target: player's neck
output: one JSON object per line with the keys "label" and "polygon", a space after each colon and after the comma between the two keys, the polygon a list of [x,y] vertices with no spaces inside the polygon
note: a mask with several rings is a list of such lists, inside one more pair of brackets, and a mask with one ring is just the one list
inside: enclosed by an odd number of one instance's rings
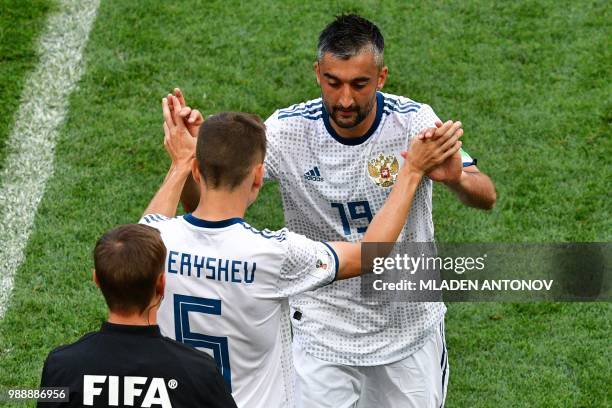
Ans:
{"label": "player's neck", "polygon": [[107,321],[110,323],[124,325],[140,326],[155,325],[157,324],[157,307],[152,308],[148,308],[144,313],[140,314],[135,313],[133,314],[119,314],[112,311],[109,311],[108,317]]}
{"label": "player's neck", "polygon": [[243,218],[248,206],[248,201],[244,196],[244,192],[239,189],[233,191],[217,190],[212,190],[208,189],[201,194],[199,205],[193,213],[193,216],[206,221],[219,221],[234,218]]}
{"label": "player's neck", "polygon": [[338,135],[342,137],[349,138],[356,138],[364,136],[372,126],[376,118],[377,112],[378,107],[377,106],[378,101],[376,99],[373,107],[365,119],[361,123],[354,127],[350,128],[345,128],[339,127],[331,117],[329,117],[329,122]]}

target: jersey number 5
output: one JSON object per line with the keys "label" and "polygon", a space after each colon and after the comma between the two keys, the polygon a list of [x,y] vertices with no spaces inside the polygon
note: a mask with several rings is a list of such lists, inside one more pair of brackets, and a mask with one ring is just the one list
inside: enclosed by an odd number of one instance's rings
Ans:
{"label": "jersey number 5", "polygon": [[228,341],[228,338],[207,335],[192,332],[189,323],[189,313],[200,313],[216,315],[221,315],[221,300],[217,299],[203,298],[174,294],[174,316],[176,340],[183,343],[191,345],[192,347],[203,348],[212,350],[214,358],[221,373],[231,392],[231,376]]}
{"label": "jersey number 5", "polygon": [[[365,226],[356,227],[357,233],[364,233],[372,219],[372,215],[369,203],[368,201],[355,201],[347,203],[348,212],[352,220],[367,219]],[[331,203],[331,207],[338,209],[343,229],[344,235],[351,235],[351,229],[345,208],[342,203]]]}

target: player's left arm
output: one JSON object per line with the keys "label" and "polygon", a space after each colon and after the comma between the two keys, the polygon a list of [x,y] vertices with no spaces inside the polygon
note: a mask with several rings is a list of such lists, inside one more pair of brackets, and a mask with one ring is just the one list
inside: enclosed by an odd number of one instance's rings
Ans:
{"label": "player's left arm", "polygon": [[[183,188],[191,172],[195,156],[195,146],[196,140],[189,133],[180,115],[180,105],[176,96],[169,96],[169,98],[164,98],[162,102],[162,107],[164,115],[164,146],[172,161],[170,168],[162,185],[151,201],[143,215],[152,214],[160,214],[170,218],[175,216],[177,207],[180,199]],[[168,104],[168,99],[174,99],[172,105]]]}
{"label": "player's left arm", "polygon": [[493,208],[497,198],[494,184],[488,176],[480,171],[474,164],[463,168],[457,179],[447,180],[443,182],[459,199],[463,204],[476,208],[489,210]]}

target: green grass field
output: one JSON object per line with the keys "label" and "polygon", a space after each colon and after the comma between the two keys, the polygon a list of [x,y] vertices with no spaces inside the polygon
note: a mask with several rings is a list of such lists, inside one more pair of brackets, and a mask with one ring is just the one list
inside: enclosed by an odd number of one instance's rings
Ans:
{"label": "green grass field", "polygon": [[52,1],[42,0],[23,2],[16,2],[12,0],[0,0],[0,103],[5,109],[0,110],[0,168],[3,167],[6,150],[5,142],[12,127],[14,110],[10,108],[18,101],[24,84],[24,76],[33,69],[38,60],[35,50],[35,42],[40,31],[45,23],[45,16],[54,9]]}
{"label": "green grass field", "polygon": [[[356,11],[378,23],[386,37],[386,61],[391,72],[384,90],[430,104],[442,119],[461,119],[466,131],[464,146],[497,185],[498,201],[494,211],[483,212],[465,208],[442,186],[434,190],[434,218],[439,242],[555,242],[610,241],[612,237],[612,112],[610,4],[605,1],[558,2],[550,0],[510,2],[460,1],[405,2],[393,1],[282,2],[194,1],[184,4],[154,0],[127,2],[102,0],[86,51],[87,69],[70,100],[70,109],[56,148],[56,167],[38,211],[24,261],[17,274],[10,307],[0,325],[0,387],[37,387],[44,358],[51,349],[96,329],[105,317],[105,304],[91,280],[91,249],[100,234],[116,224],[136,222],[165,175],[169,163],[164,151],[160,99],[174,87],[181,86],[191,104],[208,114],[223,110],[245,110],[266,117],[276,109],[319,96],[312,68],[317,37],[324,24],[341,11]],[[611,407],[612,309],[610,303],[461,304],[449,304],[446,327],[451,370],[447,407]],[[25,77],[36,65],[35,42],[47,16],[54,11],[53,1],[21,2],[1,1],[0,32],[0,100],[5,108],[0,113],[0,160],[5,158],[4,141],[12,126],[12,101],[17,99]],[[277,186],[269,184],[246,218],[257,227],[279,228],[284,224]]]}

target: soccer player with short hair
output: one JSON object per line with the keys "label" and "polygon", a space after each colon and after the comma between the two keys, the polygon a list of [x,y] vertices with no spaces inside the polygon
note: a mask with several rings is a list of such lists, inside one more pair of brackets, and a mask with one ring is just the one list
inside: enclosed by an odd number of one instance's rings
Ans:
{"label": "soccer player with short hair", "polygon": [[[396,182],[397,163],[402,163],[401,151],[416,137],[438,138],[449,134],[458,138],[463,132],[461,123],[449,121],[442,124],[430,106],[404,97],[381,92],[389,72],[384,63],[384,38],[376,25],[358,15],[341,15],[320,33],[314,70],[322,93],[319,98],[278,110],[267,120],[268,152],[266,159],[267,178],[280,183],[286,225],[292,230],[318,240],[344,240],[353,242],[362,238]],[[291,297],[295,363],[298,376],[299,399],[305,406],[328,407],[426,407],[443,405],[448,381],[448,354],[445,347],[443,322],[446,309],[444,303],[388,303],[362,299],[359,277]],[[432,213],[432,181],[444,183],[466,205],[486,209],[492,208],[497,198],[492,181],[476,167],[476,162],[463,150],[430,171],[417,188],[409,217],[399,237],[401,242],[427,242],[435,240]],[[187,183],[182,200],[188,208],[198,201],[192,184]],[[185,106],[185,119],[194,128],[201,120],[200,114]],[[183,104],[182,94],[176,90]]]}
{"label": "soccer player with short hair", "polygon": [[67,401],[39,402],[38,407],[69,407],[150,406],[184,408],[199,406],[222,408],[237,407],[219,372],[214,360],[204,353],[170,339],[162,337],[157,323],[156,314],[164,292],[166,248],[158,230],[146,225],[130,224],[117,227],[102,235],[95,246],[93,279],[101,291],[109,309],[108,318],[99,331],[85,335],[75,343],[57,348],[50,353],[45,362],[40,387],[67,387]]}
{"label": "soccer player with short hair", "polygon": [[[172,109],[163,101],[166,148],[173,160],[168,176],[148,207],[142,220],[159,229],[168,249],[165,297],[160,307],[158,319],[163,333],[198,348],[209,350],[215,357],[238,405],[242,407],[294,407],[294,372],[292,363],[288,297],[324,286],[332,282],[360,275],[361,269],[361,249],[359,244],[344,242],[317,242],[285,229],[277,231],[257,230],[242,219],[246,209],[256,198],[263,183],[266,148],[265,126],[256,116],[242,113],[221,113],[208,118],[200,127],[193,161],[194,140],[184,126],[178,101],[172,96]],[[405,167],[399,168],[393,192],[372,222],[363,240],[377,242],[394,242],[406,219],[412,198],[424,173],[459,150],[461,144],[453,137],[443,137],[437,140],[416,140],[411,146]],[[201,190],[200,202],[193,213],[173,219],[183,185],[191,172]]]}

